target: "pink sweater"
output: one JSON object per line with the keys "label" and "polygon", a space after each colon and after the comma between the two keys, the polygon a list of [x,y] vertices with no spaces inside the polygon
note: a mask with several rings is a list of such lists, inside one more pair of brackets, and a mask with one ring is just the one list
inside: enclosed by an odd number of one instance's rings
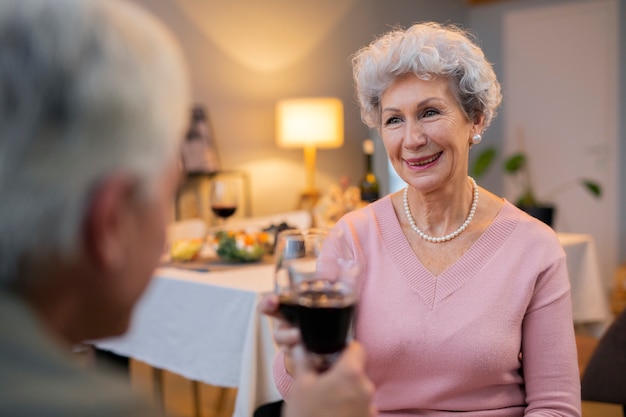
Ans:
{"label": "pink sweater", "polygon": [[[468,252],[446,271],[436,277],[424,268],[410,247],[402,231],[388,196],[362,209],[348,214],[336,226],[348,231],[348,241],[338,248],[365,263],[355,336],[364,346],[367,353],[367,373],[377,387],[375,402],[381,416],[429,416],[458,415],[478,417],[549,416],[580,416],[580,384],[565,255],[553,230],[506,202],[495,220]],[[274,360],[275,381],[283,397],[287,397],[293,379],[285,372],[282,352]]]}

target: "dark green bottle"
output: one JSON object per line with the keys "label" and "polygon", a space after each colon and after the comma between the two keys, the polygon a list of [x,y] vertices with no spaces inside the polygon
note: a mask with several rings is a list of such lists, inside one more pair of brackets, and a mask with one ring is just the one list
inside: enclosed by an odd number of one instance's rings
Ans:
{"label": "dark green bottle", "polygon": [[368,202],[376,201],[379,197],[379,183],[373,171],[373,164],[374,142],[370,139],[366,139],[363,143],[363,151],[365,156],[366,168],[365,174],[359,184],[361,195],[361,200]]}

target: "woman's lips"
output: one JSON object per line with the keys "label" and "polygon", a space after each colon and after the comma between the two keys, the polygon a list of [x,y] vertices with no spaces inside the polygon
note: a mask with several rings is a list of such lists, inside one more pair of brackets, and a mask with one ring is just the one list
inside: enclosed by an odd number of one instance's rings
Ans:
{"label": "woman's lips", "polygon": [[429,166],[439,159],[443,152],[442,151],[430,157],[420,159],[416,159],[406,160],[407,164],[411,167],[418,168],[423,168]]}

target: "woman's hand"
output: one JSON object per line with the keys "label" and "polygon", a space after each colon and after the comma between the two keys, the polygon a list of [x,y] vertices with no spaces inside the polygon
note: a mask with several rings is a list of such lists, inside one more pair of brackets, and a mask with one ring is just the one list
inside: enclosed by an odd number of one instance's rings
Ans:
{"label": "woman's hand", "polygon": [[259,309],[262,313],[275,318],[276,324],[273,336],[274,340],[281,350],[285,351],[285,367],[288,374],[294,376],[296,372],[292,356],[292,350],[299,345],[301,341],[299,329],[293,326],[283,318],[278,309],[279,305],[278,295],[272,294],[266,294],[261,300],[259,304]]}
{"label": "woman's hand", "polygon": [[285,405],[284,417],[372,417],[376,415],[376,410],[372,403],[374,385],[367,377],[364,370],[365,362],[365,355],[364,351],[358,342],[352,342],[342,353],[337,362],[328,370],[320,374],[311,368],[303,348],[299,345],[293,349],[294,363],[297,375]]}

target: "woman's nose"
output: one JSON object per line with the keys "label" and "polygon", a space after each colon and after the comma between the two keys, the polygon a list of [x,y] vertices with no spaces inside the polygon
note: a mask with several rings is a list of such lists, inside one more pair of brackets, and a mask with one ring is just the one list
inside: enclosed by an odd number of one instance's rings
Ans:
{"label": "woman's nose", "polygon": [[425,133],[423,128],[419,122],[410,121],[406,123],[405,134],[405,146],[412,148],[418,147],[426,144],[427,140]]}

